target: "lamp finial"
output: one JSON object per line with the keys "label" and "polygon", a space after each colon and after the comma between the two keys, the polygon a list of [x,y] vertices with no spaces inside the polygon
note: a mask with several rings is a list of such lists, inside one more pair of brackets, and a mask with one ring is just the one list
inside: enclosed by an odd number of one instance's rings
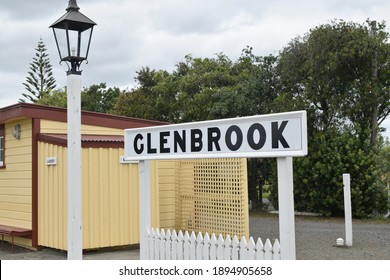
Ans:
{"label": "lamp finial", "polygon": [[71,9],[72,10],[78,11],[80,9],[77,4],[77,1],[75,0],[69,0],[69,2],[68,6],[66,10],[68,13]]}

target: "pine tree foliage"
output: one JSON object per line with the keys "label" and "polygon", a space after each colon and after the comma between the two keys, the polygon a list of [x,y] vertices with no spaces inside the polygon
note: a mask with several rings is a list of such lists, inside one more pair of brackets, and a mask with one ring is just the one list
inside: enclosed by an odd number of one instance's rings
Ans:
{"label": "pine tree foliage", "polygon": [[46,53],[47,49],[41,37],[35,49],[36,53],[33,60],[30,64],[30,70],[26,78],[26,82],[22,84],[26,87],[25,88],[28,93],[24,93],[21,95],[25,98],[19,100],[22,102],[29,101],[35,102],[40,99],[45,95],[50,93],[56,86],[56,81],[54,77],[53,78],[52,67],[48,54]]}

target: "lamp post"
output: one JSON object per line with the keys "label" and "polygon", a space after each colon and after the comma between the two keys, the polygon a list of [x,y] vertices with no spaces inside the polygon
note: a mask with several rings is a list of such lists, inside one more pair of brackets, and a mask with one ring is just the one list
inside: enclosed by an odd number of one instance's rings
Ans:
{"label": "lamp post", "polygon": [[87,61],[93,28],[97,24],[91,20],[80,12],[76,0],[70,0],[65,14],[49,27],[53,29],[54,35],[61,62],[65,62],[68,66],[67,77],[67,98],[68,154],[68,235],[67,251],[68,259],[73,260],[82,260],[82,191],[81,168],[81,77],[80,65],[83,61]]}

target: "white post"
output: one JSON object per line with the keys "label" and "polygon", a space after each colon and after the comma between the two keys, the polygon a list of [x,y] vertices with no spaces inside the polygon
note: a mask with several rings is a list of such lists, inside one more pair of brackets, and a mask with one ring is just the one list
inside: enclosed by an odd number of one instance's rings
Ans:
{"label": "white post", "polygon": [[69,260],[82,260],[82,191],[81,168],[81,96],[81,74],[68,74],[67,79],[67,105],[68,139],[68,214],[68,246],[67,255]]}
{"label": "white post", "polygon": [[[388,183],[387,182],[388,196],[388,200],[390,203],[390,184]],[[385,218],[388,218],[390,215],[390,208],[388,208],[388,212],[385,216]]]}
{"label": "white post", "polygon": [[294,198],[293,193],[293,166],[292,157],[284,157],[282,158],[277,158],[278,186],[279,221],[280,242],[281,258],[283,260],[296,260],[295,235]]}
{"label": "white post", "polygon": [[343,174],[343,182],[344,186],[343,190],[344,192],[344,200],[345,220],[345,245],[348,246],[352,246],[352,220],[351,199],[350,178],[350,174]]}
{"label": "white post", "polygon": [[139,208],[140,214],[140,259],[144,260],[148,259],[148,245],[147,228],[151,228],[151,204],[150,193],[151,195],[150,186],[150,160],[141,160],[139,163],[139,190],[140,198],[139,202],[140,204]]}

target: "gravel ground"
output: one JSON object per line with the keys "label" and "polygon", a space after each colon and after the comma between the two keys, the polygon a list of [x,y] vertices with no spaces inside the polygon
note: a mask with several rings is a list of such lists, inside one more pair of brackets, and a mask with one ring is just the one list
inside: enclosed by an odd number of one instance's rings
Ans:
{"label": "gravel ground", "polygon": [[[353,230],[353,247],[336,247],[336,239],[340,237],[344,239],[345,226],[344,219],[336,218],[308,217],[300,216],[296,216],[295,221],[296,251],[297,260],[390,260],[390,220],[353,220],[352,224]],[[254,237],[261,237],[264,243],[266,238],[273,240],[279,237],[279,222],[278,215],[271,214],[261,215],[254,215],[253,213],[250,217],[250,234]]]}
{"label": "gravel ground", "polygon": [[[344,220],[332,218],[310,217],[296,216],[295,220],[296,238],[296,252],[298,260],[390,260],[390,219],[384,220],[353,220],[353,245],[351,248],[335,247],[336,239],[340,237],[344,239]],[[256,238],[261,237],[264,243],[267,237],[273,241],[279,237],[279,222],[278,215],[272,214],[250,214],[250,235]],[[37,251],[32,251],[19,247],[15,246],[15,253],[11,255],[11,249],[9,244],[5,243],[4,249],[0,255],[0,259],[5,260],[26,259],[44,259],[48,260],[63,259],[67,259],[66,252],[45,248],[41,248]],[[124,249],[106,249],[86,252],[83,257],[84,259],[105,260],[116,260],[139,259],[139,251],[137,247],[128,247]]]}

